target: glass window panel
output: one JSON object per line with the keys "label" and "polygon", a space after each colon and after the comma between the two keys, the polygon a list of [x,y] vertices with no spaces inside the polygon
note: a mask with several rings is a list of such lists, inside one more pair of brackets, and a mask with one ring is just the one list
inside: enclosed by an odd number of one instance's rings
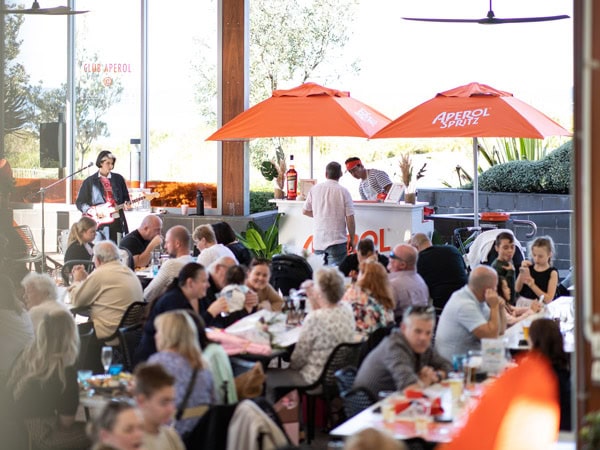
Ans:
{"label": "glass window panel", "polygon": [[[150,2],[149,9],[149,147],[149,172],[148,179],[156,183],[160,182],[177,181],[181,185],[159,188],[164,206],[176,206],[185,201],[195,204],[195,188],[205,189],[206,206],[216,206],[217,158],[217,143],[204,141],[215,129],[216,59],[217,53],[216,0],[201,2],[193,0],[183,0],[175,4],[166,2]],[[207,103],[198,100],[206,91],[210,92]],[[211,115],[205,112],[207,107],[212,110]],[[202,183],[193,185],[185,183]]]}
{"label": "glass window panel", "polygon": [[[131,144],[130,139],[140,139],[141,27],[141,1],[106,0],[78,0],[77,9],[91,11],[78,17],[76,39],[76,83],[77,105],[77,140],[75,148],[76,168],[84,166],[90,162],[95,162],[98,152],[105,149],[114,153],[117,159],[115,170],[129,181],[139,181],[139,146]],[[93,173],[97,168],[93,165],[83,176]]]}
{"label": "glass window panel", "polygon": [[[58,156],[58,139],[51,140],[56,145],[46,146],[43,156],[40,151],[40,123],[58,122],[58,114],[64,112],[66,73],[67,66],[66,59],[66,21],[64,17],[7,14],[2,17],[4,21],[4,45],[0,46],[4,63],[5,108],[3,120],[4,128],[3,148],[0,149],[0,158],[5,157],[12,168],[16,183],[11,199],[17,202],[39,202],[39,197],[35,193],[42,187],[50,184],[60,176]],[[49,190],[46,197],[48,201],[64,201],[65,187],[60,185]],[[22,4],[16,6],[10,3],[5,3],[9,9],[30,7]],[[45,7],[57,6],[61,2],[47,1]]]}

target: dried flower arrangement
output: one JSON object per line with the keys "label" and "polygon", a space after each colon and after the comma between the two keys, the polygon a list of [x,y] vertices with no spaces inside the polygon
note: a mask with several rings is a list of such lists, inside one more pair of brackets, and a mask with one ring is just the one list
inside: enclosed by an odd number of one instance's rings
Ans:
{"label": "dried flower arrangement", "polygon": [[[411,184],[413,176],[413,168],[412,161],[408,153],[404,153],[400,155],[399,165],[403,184],[407,187]],[[417,173],[415,182],[416,181],[425,176],[427,162],[426,161]]]}

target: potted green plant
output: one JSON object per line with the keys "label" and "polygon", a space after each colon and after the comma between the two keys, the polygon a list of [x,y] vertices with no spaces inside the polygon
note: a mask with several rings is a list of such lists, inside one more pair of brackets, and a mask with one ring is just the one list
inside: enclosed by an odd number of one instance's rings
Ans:
{"label": "potted green plant", "polygon": [[278,243],[278,224],[282,213],[278,213],[273,224],[265,231],[253,222],[248,222],[246,231],[236,235],[238,239],[244,246],[250,250],[254,257],[267,259],[271,260],[274,255],[281,253],[282,245]]}
{"label": "potted green plant", "polygon": [[588,450],[596,449],[600,448],[600,411],[593,411],[584,416],[583,421],[583,426],[579,431],[579,435],[584,446],[583,449]]}
{"label": "potted green plant", "polygon": [[276,157],[270,160],[261,162],[260,172],[266,180],[271,181],[275,180],[274,193],[274,198],[279,199],[284,198],[284,189],[285,175],[287,168],[285,159],[285,155],[281,146],[277,146],[276,151]]}

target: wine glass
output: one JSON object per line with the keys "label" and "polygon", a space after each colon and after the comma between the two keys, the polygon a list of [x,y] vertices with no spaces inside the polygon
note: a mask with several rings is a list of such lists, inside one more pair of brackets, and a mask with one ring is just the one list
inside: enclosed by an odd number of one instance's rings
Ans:
{"label": "wine glass", "polygon": [[109,369],[112,362],[113,354],[113,350],[111,346],[104,346],[102,347],[101,356],[101,361],[105,371],[105,376],[108,372],[108,368]]}

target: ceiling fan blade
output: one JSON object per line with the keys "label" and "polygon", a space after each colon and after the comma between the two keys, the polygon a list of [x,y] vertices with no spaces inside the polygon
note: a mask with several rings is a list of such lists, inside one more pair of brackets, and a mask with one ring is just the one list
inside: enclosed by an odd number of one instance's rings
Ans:
{"label": "ceiling fan blade", "polygon": [[404,17],[400,17],[405,20],[418,21],[429,22],[452,23],[479,23],[481,19],[451,19],[429,18],[418,18]]}
{"label": "ceiling fan blade", "polygon": [[480,24],[494,24],[517,23],[542,22],[559,20],[571,18],[567,15],[558,15],[556,16],[535,17],[513,18],[498,18],[494,17],[490,18],[486,18],[476,21]]}
{"label": "ceiling fan blade", "polygon": [[71,15],[82,14],[90,11],[76,11],[67,6],[61,6],[49,8],[40,8],[36,0],[32,6],[32,8],[26,9],[9,9],[2,10],[2,13],[7,14],[17,14],[40,15]]}
{"label": "ceiling fan blade", "polygon": [[494,16],[490,17],[490,16],[480,19],[452,19],[430,18],[423,18],[401,17],[405,20],[427,22],[450,23],[475,23],[487,25],[494,24],[519,23],[540,22],[567,19],[571,17],[567,15],[558,15],[556,16],[536,17],[514,18],[498,18]]}

